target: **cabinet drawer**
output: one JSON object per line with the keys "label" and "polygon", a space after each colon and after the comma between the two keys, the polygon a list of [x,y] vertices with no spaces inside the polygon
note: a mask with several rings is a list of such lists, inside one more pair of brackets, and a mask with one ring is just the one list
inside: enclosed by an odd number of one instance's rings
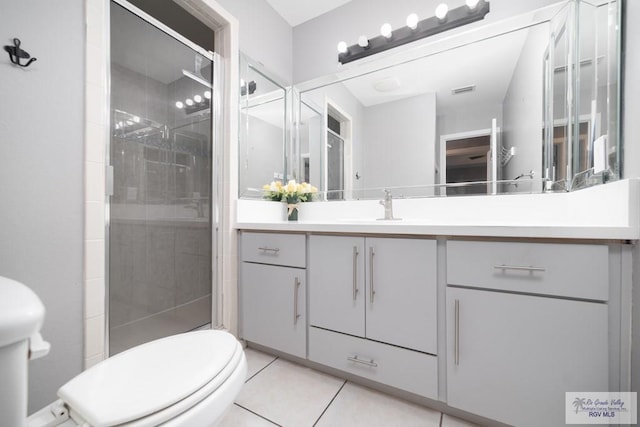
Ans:
{"label": "cabinet drawer", "polygon": [[447,284],[458,285],[511,291],[572,297],[606,301],[608,297],[609,267],[607,245],[597,245],[502,242],[454,241],[448,241],[447,246]]}
{"label": "cabinet drawer", "polygon": [[437,398],[437,357],[384,344],[317,328],[309,327],[309,359],[316,362],[359,376],[433,399]]}
{"label": "cabinet drawer", "polygon": [[242,237],[242,247],[241,251],[242,261],[254,262],[268,264],[305,268],[306,264],[306,252],[305,235],[243,232]]}

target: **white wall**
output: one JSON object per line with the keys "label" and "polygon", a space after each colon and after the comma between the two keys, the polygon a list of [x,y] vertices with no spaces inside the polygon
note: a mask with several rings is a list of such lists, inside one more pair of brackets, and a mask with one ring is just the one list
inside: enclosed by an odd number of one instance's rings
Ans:
{"label": "white wall", "polygon": [[510,179],[533,170],[535,178],[540,178],[542,169],[543,77],[542,72],[545,51],[548,45],[550,27],[546,24],[541,24],[530,28],[505,97],[503,105],[503,118],[502,143],[505,148],[516,147],[516,154],[503,169],[503,179]]}
{"label": "white wall", "polygon": [[293,34],[292,27],[264,0],[217,0],[219,4],[235,17],[239,22],[240,41],[239,46],[240,50],[256,61],[260,62],[269,71],[284,80],[287,85],[292,83],[293,64],[292,53],[292,38]]}
{"label": "white wall", "polygon": [[[640,176],[640,118],[640,80],[637,76],[640,72],[640,27],[637,23],[640,19],[640,2],[633,0],[627,0],[623,3],[626,14],[624,18],[623,26],[625,33],[623,60],[625,64],[624,73],[624,83],[622,105],[622,135],[624,147],[624,168],[623,173],[625,177],[635,177]],[[637,244],[634,252],[633,291],[632,370],[631,391],[640,391],[640,249]]]}
{"label": "white wall", "polygon": [[0,63],[0,274],[21,281],[34,290],[47,308],[42,334],[52,345],[49,356],[29,363],[29,413],[56,399],[56,390],[66,381],[81,371],[83,358],[83,225],[84,39],[84,2],[80,0],[61,0],[54,2],[40,0],[2,1],[0,20],[3,46],[14,37],[21,38],[23,49],[38,59],[28,69],[21,69],[11,65],[3,49]]}
{"label": "white wall", "polygon": [[[338,61],[337,43],[343,39],[348,45],[355,44],[360,35],[371,37],[379,35],[381,25],[387,21],[394,28],[404,27],[407,14],[416,13],[422,18],[434,16],[434,10],[441,0],[353,0],[343,6],[295,27],[293,31],[293,82],[298,83],[339,71],[343,68]],[[530,0],[524,1],[502,0],[491,0],[491,11],[484,20],[431,37],[430,40],[435,40],[440,37],[444,37],[458,31],[464,31],[476,26],[481,26],[558,2],[558,0]],[[465,4],[462,0],[450,3],[451,8]]]}

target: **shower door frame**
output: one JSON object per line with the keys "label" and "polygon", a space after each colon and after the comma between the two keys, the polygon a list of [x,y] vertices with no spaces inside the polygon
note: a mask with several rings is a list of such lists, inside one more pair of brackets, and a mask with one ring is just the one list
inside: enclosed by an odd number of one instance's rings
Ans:
{"label": "shower door frame", "polygon": [[111,197],[113,193],[114,176],[111,161],[111,134],[112,130],[111,97],[111,25],[110,7],[111,3],[115,3],[206,58],[212,61],[211,116],[211,203],[210,211],[211,223],[211,329],[221,328],[223,324],[223,304],[220,287],[223,263],[220,254],[222,243],[222,211],[224,191],[222,186],[223,166],[223,126],[222,101],[221,96],[223,76],[222,58],[219,54],[205,49],[188,39],[150,15],[125,0],[108,0],[106,4],[106,85],[107,89],[106,98],[106,110],[110,116],[106,120],[105,174],[106,178],[105,197],[105,310],[104,343],[104,358],[110,357],[110,318],[109,313],[110,267],[110,259]]}

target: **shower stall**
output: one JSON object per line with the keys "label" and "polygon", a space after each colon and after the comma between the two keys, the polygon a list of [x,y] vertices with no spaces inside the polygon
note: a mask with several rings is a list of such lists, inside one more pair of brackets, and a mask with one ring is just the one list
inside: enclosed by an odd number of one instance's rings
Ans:
{"label": "shower stall", "polygon": [[108,188],[109,199],[107,215],[108,261],[108,355],[113,355],[136,345],[158,338],[216,324],[215,277],[217,206],[215,125],[217,115],[217,56],[178,34],[127,2],[116,0],[111,2],[110,134]]}

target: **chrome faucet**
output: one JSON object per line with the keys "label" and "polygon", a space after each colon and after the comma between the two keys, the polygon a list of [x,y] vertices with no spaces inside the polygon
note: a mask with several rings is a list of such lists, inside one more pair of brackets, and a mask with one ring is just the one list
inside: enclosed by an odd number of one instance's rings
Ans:
{"label": "chrome faucet", "polygon": [[384,199],[385,200],[380,200],[379,203],[380,204],[384,206],[385,212],[384,218],[380,218],[380,220],[394,220],[393,214],[392,195],[390,190],[386,189],[384,189],[385,194]]}

